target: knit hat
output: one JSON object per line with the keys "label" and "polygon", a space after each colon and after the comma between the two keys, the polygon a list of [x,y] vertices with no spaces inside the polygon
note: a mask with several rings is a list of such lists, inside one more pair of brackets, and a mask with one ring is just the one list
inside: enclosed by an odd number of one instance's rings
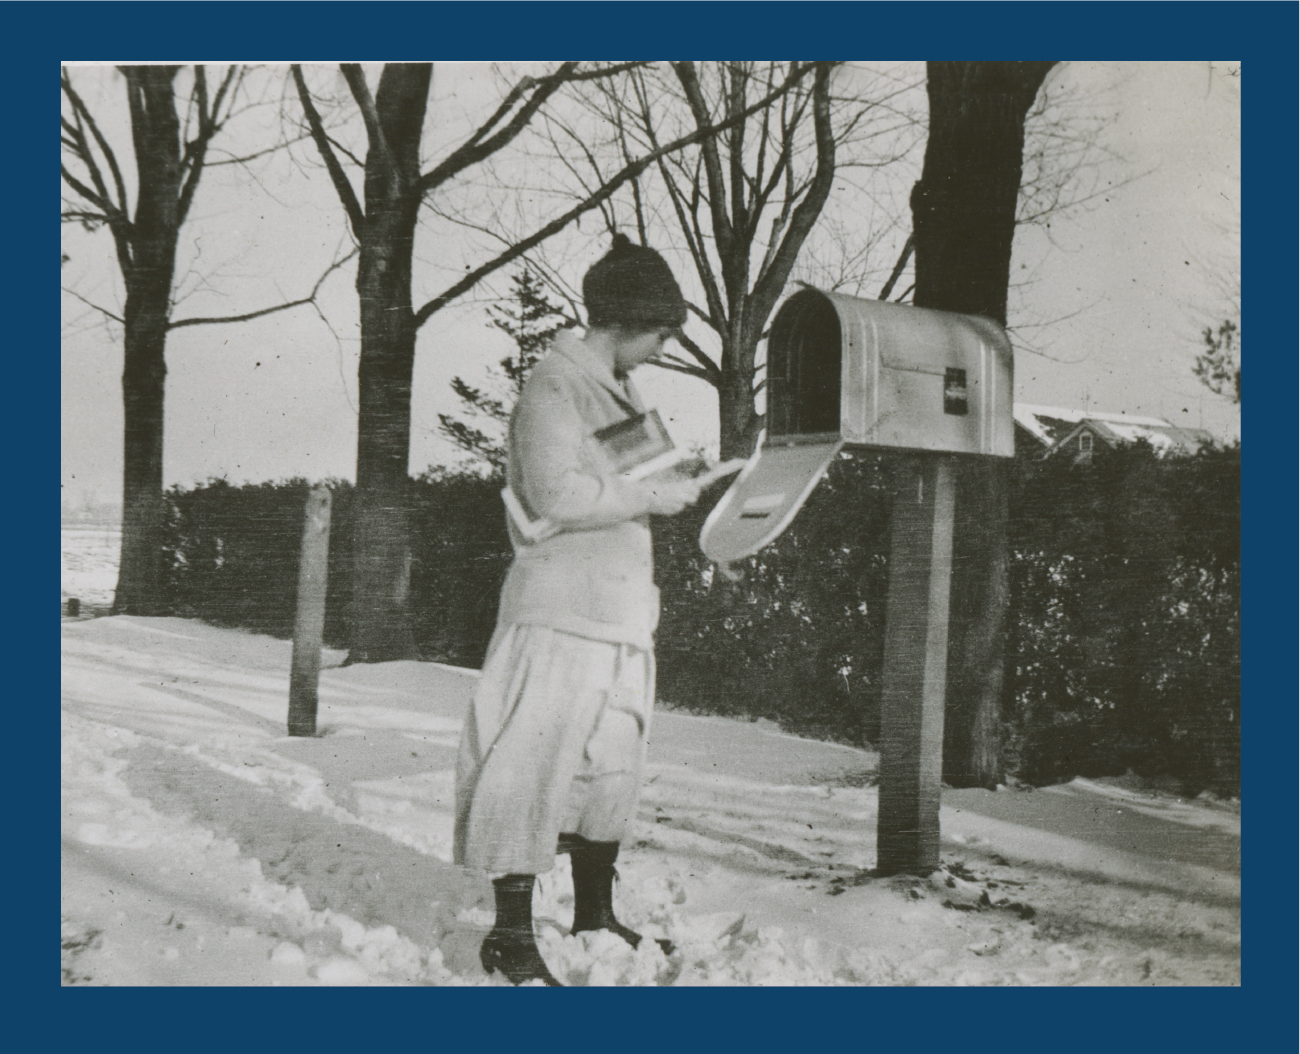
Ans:
{"label": "knit hat", "polygon": [[594,326],[622,325],[635,329],[652,329],[660,327],[679,327],[685,323],[687,316],[686,304],[679,287],[664,259],[653,249],[632,243],[624,234],[615,234],[608,253],[589,269],[583,280],[583,293],[590,324]]}

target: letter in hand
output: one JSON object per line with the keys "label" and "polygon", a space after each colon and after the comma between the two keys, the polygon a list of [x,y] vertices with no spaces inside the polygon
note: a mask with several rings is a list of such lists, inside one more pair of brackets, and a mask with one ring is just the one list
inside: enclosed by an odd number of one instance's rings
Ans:
{"label": "letter in hand", "polygon": [[745,459],[735,459],[706,468],[702,473],[692,476],[683,474],[679,465],[675,470],[659,473],[643,482],[649,487],[653,496],[650,512],[657,515],[675,515],[688,506],[695,504],[704,490],[718,480],[740,471],[746,464]]}

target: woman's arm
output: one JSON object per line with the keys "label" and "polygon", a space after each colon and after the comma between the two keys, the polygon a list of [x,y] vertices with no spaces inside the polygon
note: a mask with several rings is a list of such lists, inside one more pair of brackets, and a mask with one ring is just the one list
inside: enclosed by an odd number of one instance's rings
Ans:
{"label": "woman's arm", "polygon": [[590,429],[579,411],[578,396],[559,376],[538,376],[528,385],[512,417],[511,434],[512,453],[522,479],[512,480],[512,487],[535,518],[543,518],[567,529],[593,528],[641,518],[648,514],[672,515],[697,499],[699,487],[688,480],[630,481],[620,477],[597,475],[584,464],[582,450]]}

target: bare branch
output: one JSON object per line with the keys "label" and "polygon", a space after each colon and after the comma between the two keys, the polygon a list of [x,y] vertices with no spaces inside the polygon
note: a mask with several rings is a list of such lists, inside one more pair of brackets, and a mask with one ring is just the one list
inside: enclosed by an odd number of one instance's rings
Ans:
{"label": "bare branch", "polygon": [[[636,220],[639,244],[647,245],[647,234],[645,214],[639,179],[634,177],[630,182],[633,199],[634,215]],[[625,163],[630,163],[633,159],[627,142],[626,129],[620,115],[620,119],[618,123],[618,134],[620,150]]]}
{"label": "bare branch", "polygon": [[125,324],[123,319],[116,314],[88,300],[70,288],[65,286],[61,286],[62,291],[72,296],[96,311],[108,318],[121,324]]}
{"label": "bare branch", "polygon": [[347,214],[355,237],[360,240],[365,224],[365,215],[356,193],[335,154],[306,84],[300,65],[292,64],[290,68],[313,138]]}
{"label": "bare branch", "polygon": [[[494,153],[515,138],[545,101],[569,78],[578,62],[565,62],[555,72],[530,86],[533,93],[506,126],[484,141],[478,141],[484,133],[504,112],[505,103],[475,135],[429,172],[421,176],[416,186],[422,195],[453,178],[460,172]],[[511,93],[513,97],[532,78],[525,78]]]}
{"label": "bare branch", "polygon": [[703,235],[699,225],[697,215],[693,217],[694,223],[688,220],[680,191],[661,159],[659,166],[661,176],[667,188],[681,229],[685,237],[698,276],[704,289],[710,311],[709,324],[716,329],[728,317],[704,243]]}
{"label": "bare branch", "polygon": [[385,167],[400,179],[402,174],[394,162],[385,136],[374,99],[371,93],[360,65],[356,63],[340,63],[340,69],[358,106],[362,116],[371,148],[378,151],[382,155]]}
{"label": "bare branch", "polygon": [[61,173],[65,182],[85,200],[99,208],[110,217],[120,216],[120,213],[111,203],[102,197],[71,174],[67,167],[61,164]]}
{"label": "bare branch", "polygon": [[877,299],[885,302],[889,297],[898,279],[901,275],[914,250],[915,238],[914,232],[910,232],[894,268]]}
{"label": "bare branch", "polygon": [[[233,112],[235,96],[244,74],[244,67],[235,65],[231,65],[227,70],[226,74],[213,100],[211,110],[211,119],[218,128],[222,127]],[[220,116],[220,109],[229,92],[229,103],[225,119]]]}
{"label": "bare branch", "polygon": [[[744,165],[745,122],[741,122],[731,128],[728,134],[729,142],[728,150],[731,184],[732,221],[734,229],[745,230],[749,228],[749,214],[747,210],[746,192],[750,185]],[[747,76],[742,63],[731,62],[722,65],[729,87],[726,97],[726,114],[743,108]]]}
{"label": "bare branch", "polygon": [[702,194],[699,180],[701,159],[697,159],[696,169],[691,180],[692,194],[690,205],[691,228],[695,242],[700,246],[700,258],[704,265],[703,269],[697,271],[706,290],[715,329],[721,333],[728,321],[728,314],[709,257],[705,248],[705,238],[700,219],[700,209]]}
{"label": "bare branch", "polygon": [[108,216],[102,213],[98,213],[81,210],[68,210],[60,213],[61,222],[75,222],[101,224],[106,224],[110,222]]}
{"label": "bare branch", "polygon": [[[90,129],[104,156],[110,170],[118,196],[117,205],[124,217],[130,212],[124,180],[114,152],[103,135],[89,110],[73,88],[68,72],[65,68],[62,72],[62,78],[64,90],[77,113]],[[86,151],[83,160],[90,152]]]}
{"label": "bare branch", "polygon": [[[717,242],[719,255],[725,260],[731,257],[733,237],[731,224],[726,213],[726,190],[716,141],[710,137],[703,142],[701,148],[709,191],[709,201],[715,238]],[[671,64],[684,90],[697,127],[710,125],[710,117],[694,65],[690,62],[679,62]]]}
{"label": "bare branch", "polygon": [[679,333],[675,338],[678,344],[694,358],[709,376],[711,383],[718,384],[722,376],[722,372],[714,361],[692,340],[683,333]]}
{"label": "bare branch", "polygon": [[[756,170],[751,184],[754,189],[755,200],[752,208],[756,213],[762,211],[764,201],[759,199],[759,191],[756,189],[764,185],[764,168],[766,161],[768,144],[771,137],[771,109],[764,111],[761,117],[759,143],[757,153]],[[771,64],[768,69],[767,76],[767,90],[770,90],[775,75],[775,65]]]}
{"label": "bare branch", "polygon": [[[96,196],[86,196],[87,188],[62,165],[61,170],[66,182],[87,200],[99,206],[106,214],[114,241],[115,254],[124,276],[129,274],[133,264],[132,241],[134,229],[127,211],[128,205],[124,183],[111,146],[98,130],[98,126],[88,109],[72,87],[70,76],[65,68],[62,72],[63,89],[73,107],[77,125],[73,126],[61,118],[62,125],[70,131],[76,143],[72,151],[82,160],[96,188]],[[84,134],[83,123],[90,127],[109,165],[120,195],[119,204],[113,204],[98,166]]]}
{"label": "bare branch", "polygon": [[[793,184],[793,173],[789,165],[791,127],[787,128],[782,136],[784,144],[777,164],[773,169],[771,181],[764,196],[764,203],[784,171],[787,187],[779,213],[773,219],[763,260],[759,268],[759,275],[766,273],[774,261],[782,243],[781,238],[788,225],[798,193]],[[755,220],[761,213],[755,212]]]}
{"label": "bare branch", "polygon": [[629,70],[644,68],[648,63],[644,61],[632,61],[592,70],[572,73],[565,78],[568,83],[574,83],[592,80],[608,78]]}
{"label": "bare branch", "polygon": [[240,315],[215,317],[198,317],[169,322],[167,328],[171,330],[190,326],[239,322],[253,319],[307,304],[314,304],[321,287],[329,276],[357,255],[358,250],[354,248],[346,256],[332,264],[320,277],[307,297]]}
{"label": "bare branch", "polygon": [[217,109],[235,75],[235,66],[228,68],[211,110],[209,111],[205,68],[200,65],[195,67],[195,85],[193,95],[197,109],[199,126],[196,138],[187,144],[182,161],[182,167],[190,166],[179,198],[177,211],[178,225],[184,223],[198,187],[205,164],[208,146],[221,127],[217,117]]}
{"label": "bare branch", "polygon": [[760,275],[766,272],[773,262],[781,244],[781,238],[787,227],[796,201],[802,190],[796,189],[792,164],[795,130],[802,118],[804,107],[802,101],[795,108],[793,113],[788,112],[786,104],[789,99],[783,99],[780,118],[781,134],[781,147],[767,183],[755,191],[756,199],[752,222],[744,234],[747,242],[754,236],[764,207],[783,178],[786,183],[786,190],[781,209],[773,221],[764,258],[759,268]]}
{"label": "bare branch", "polygon": [[831,125],[829,101],[829,82],[834,63],[820,62],[816,64],[813,93],[814,130],[817,147],[817,164],[815,173],[807,194],[795,209],[779,250],[770,268],[757,279],[752,296],[753,318],[766,319],[784,287],[798,251],[826,201],[834,179],[836,146]]}
{"label": "bare branch", "polygon": [[525,257],[525,262],[534,272],[547,288],[566,303],[570,313],[560,315],[573,325],[583,325],[580,308],[574,292],[566,285],[544,261],[533,257]]}
{"label": "bare branch", "polygon": [[[692,203],[692,222],[688,222],[683,195],[669,171],[666,155],[658,160],[657,165],[661,177],[668,191],[680,228],[684,235],[698,276],[704,289],[711,316],[700,315],[718,332],[727,315],[706,249],[698,220],[699,186],[698,178],[692,181],[694,196]],[[650,103],[639,77],[636,93],[643,126],[652,147],[658,146]]]}
{"label": "bare branch", "polygon": [[713,375],[698,367],[690,365],[682,361],[665,355],[649,360],[649,364],[667,370],[684,374],[703,380],[716,387],[719,385]]}
{"label": "bare branch", "polygon": [[[310,138],[310,132],[284,140],[264,149],[248,154],[223,157],[219,160],[207,159],[204,165],[209,168],[231,165],[242,165],[285,149],[290,146]],[[225,151],[218,151],[218,153],[225,153]]]}
{"label": "bare branch", "polygon": [[[75,156],[80,159],[90,177],[96,196],[92,202],[110,210],[118,211],[112,200],[94,154],[86,139],[82,125],[82,115],[78,112],[74,112],[77,122],[75,127],[61,117],[61,123],[70,133],[72,138],[71,149]],[[69,171],[64,169],[66,180]],[[87,192],[78,190],[84,197]]]}
{"label": "bare branch", "polygon": [[363,159],[359,157],[336,139],[331,136],[328,140],[340,154],[341,153],[351,161],[358,167],[364,169],[365,163]]}
{"label": "bare branch", "polygon": [[537,82],[534,77],[522,77],[513,87],[495,111],[466,141],[464,145],[472,146],[477,144],[496,127],[499,122],[509,113],[526,92],[536,86]]}
{"label": "bare branch", "polygon": [[569,224],[573,220],[611,197],[618,188],[664,156],[698,142],[704,141],[767,106],[790,90],[807,71],[808,67],[787,79],[782,86],[751,106],[716,125],[708,125],[652,151],[633,163],[626,166],[593,195],[492,260],[471,272],[441,294],[423,305],[415,315],[415,325],[417,329],[437,311],[485,277],[516,259]]}

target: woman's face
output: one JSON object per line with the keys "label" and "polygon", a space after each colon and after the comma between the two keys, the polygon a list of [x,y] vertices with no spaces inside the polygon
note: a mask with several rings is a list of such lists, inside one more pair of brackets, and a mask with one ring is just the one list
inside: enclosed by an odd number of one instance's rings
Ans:
{"label": "woman's face", "polygon": [[615,348],[615,360],[616,372],[625,373],[659,355],[666,341],[672,338],[676,331],[670,327],[662,327],[645,331],[619,330]]}

